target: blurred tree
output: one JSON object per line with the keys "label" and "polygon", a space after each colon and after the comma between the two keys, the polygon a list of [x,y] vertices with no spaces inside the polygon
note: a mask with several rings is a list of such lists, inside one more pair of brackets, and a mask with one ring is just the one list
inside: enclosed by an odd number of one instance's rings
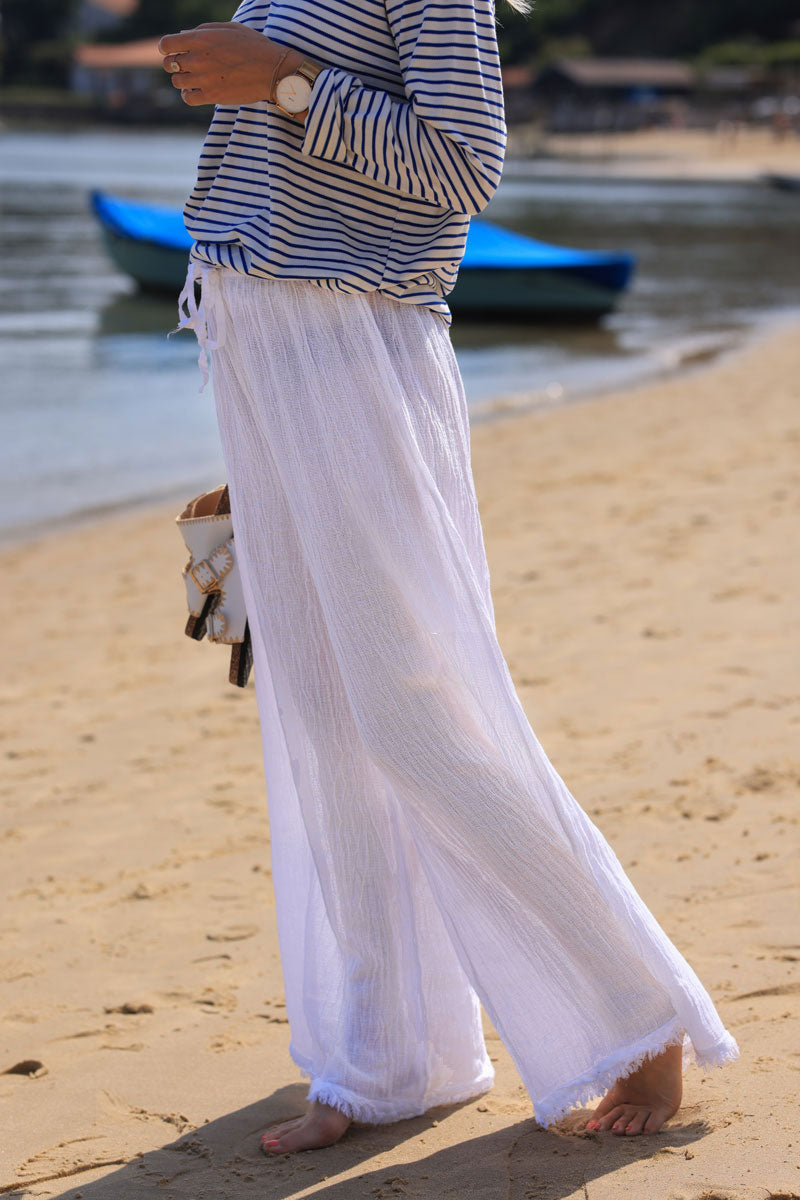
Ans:
{"label": "blurred tree", "polygon": [[[708,47],[751,45],[759,50],[756,61],[764,61],[764,46],[775,45],[774,60],[796,62],[798,0],[729,0],[672,0],[671,4],[642,9],[640,0],[534,0],[533,13],[524,17],[501,0],[496,7],[501,57],[505,63],[536,62],[552,58],[557,53],[581,52],[607,56],[698,57]],[[64,84],[67,64],[75,38],[74,19],[81,0],[0,0],[0,79],[4,83]],[[114,28],[97,35],[100,41],[122,41],[190,28],[207,21],[229,21],[237,8],[236,0],[140,0],[137,11]],[[785,53],[778,50],[776,43],[790,44]]]}
{"label": "blurred tree", "polygon": [[71,23],[79,0],[0,0],[0,75],[3,85],[22,83],[40,83],[58,86],[64,84],[72,42],[70,35]]}
{"label": "blurred tree", "polygon": [[800,67],[800,40],[794,39],[762,47],[762,61],[771,67],[790,66]]}
{"label": "blurred tree", "polygon": [[760,0],[756,6],[749,0],[674,0],[668,5],[648,7],[645,15],[640,0],[616,0],[612,5],[606,0],[537,0],[529,17],[518,14],[501,0],[497,5],[498,35],[503,61],[510,63],[535,61],[545,43],[574,38],[584,38],[595,55],[607,56],[692,57],[710,45],[728,42],[772,42],[796,37],[797,0]]}
{"label": "blurred tree", "polygon": [[230,21],[237,7],[236,0],[140,0],[137,10],[117,26],[113,32],[113,41],[126,40],[188,29],[205,22],[214,21]]}

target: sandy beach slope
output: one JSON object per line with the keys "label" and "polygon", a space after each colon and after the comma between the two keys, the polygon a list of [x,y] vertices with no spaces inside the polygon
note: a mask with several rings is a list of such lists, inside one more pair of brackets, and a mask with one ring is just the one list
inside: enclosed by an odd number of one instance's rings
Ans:
{"label": "sandy beach slope", "polygon": [[614,396],[474,427],[473,461],[491,569],[500,640],[534,728],[561,775],[613,845],[648,904],[700,975],[741,1046],[742,1059],[717,1073],[688,1069],[682,1111],[657,1136],[626,1139],[578,1132],[578,1111],[548,1133],[538,1127],[508,1056],[487,1022],[498,1082],[485,1099],[384,1128],[356,1127],[333,1149],[269,1161],[258,1150],[258,1132],[270,1120],[302,1110],[305,1088],[290,1060],[269,870],[268,820],[254,691],[226,683],[227,651],[184,638],[183,546],[173,522],[177,506],[133,513],[7,550],[0,557],[9,600],[2,623],[2,922],[0,926],[0,1195],[98,1200],[156,1197],[190,1200],[391,1197],[503,1200],[761,1200],[800,1196],[800,1143],[796,1103],[800,1082],[798,810],[800,711],[797,514],[800,473],[800,336],[795,328],[694,374]]}
{"label": "sandy beach slope", "polygon": [[766,174],[800,175],[800,137],[790,131],[779,137],[766,128],[722,123],[716,129],[646,129],[628,132],[545,134],[537,123],[522,123],[511,127],[509,135],[509,157],[542,156],[540,164],[591,172],[602,166],[603,174],[638,178],[709,181],[744,181],[757,179]]}

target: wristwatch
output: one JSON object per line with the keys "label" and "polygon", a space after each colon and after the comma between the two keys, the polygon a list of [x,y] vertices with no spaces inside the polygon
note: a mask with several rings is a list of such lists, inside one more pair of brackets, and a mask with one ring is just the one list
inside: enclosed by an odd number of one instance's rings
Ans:
{"label": "wristwatch", "polygon": [[321,65],[304,59],[293,72],[278,80],[275,89],[275,105],[288,115],[294,117],[308,108],[312,89],[317,76],[325,68]]}

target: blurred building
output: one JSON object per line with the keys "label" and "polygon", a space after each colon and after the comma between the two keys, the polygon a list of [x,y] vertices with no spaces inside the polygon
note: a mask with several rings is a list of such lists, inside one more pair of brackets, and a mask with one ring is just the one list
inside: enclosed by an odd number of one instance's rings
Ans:
{"label": "blurred building", "polygon": [[712,127],[720,121],[751,121],[770,90],[784,94],[786,90],[764,67],[740,65],[693,66],[676,59],[558,58],[537,70],[529,65],[505,66],[502,75],[508,124],[535,124],[541,129],[555,133],[616,132],[655,126],[685,126]]}
{"label": "blurred building", "polygon": [[555,98],[579,98],[583,100],[629,100],[641,91],[663,95],[684,95],[693,87],[694,77],[692,69],[680,60],[652,59],[602,58],[582,57],[557,59],[541,69],[536,77],[536,88],[539,95]]}
{"label": "blurred building", "polygon": [[138,9],[139,0],[81,0],[74,18],[74,28],[80,35],[93,36],[113,28]]}
{"label": "blurred building", "polygon": [[526,64],[516,64],[502,67],[502,83],[504,95],[505,115],[509,124],[530,120],[535,114],[537,105],[534,89],[535,68]]}
{"label": "blurred building", "polygon": [[677,59],[559,58],[542,68],[535,77],[533,88],[537,103],[546,109],[548,129],[555,132],[634,129],[666,118],[677,101],[687,99],[695,84],[694,70]]}
{"label": "blurred building", "polygon": [[696,92],[696,103],[708,118],[723,120],[747,120],[757,115],[758,99],[770,85],[769,73],[761,67],[741,65],[718,65],[699,71]]}
{"label": "blurred building", "polygon": [[171,84],[163,69],[161,56],[158,51],[158,38],[153,37],[124,43],[85,43],[78,46],[73,56],[70,78],[71,89],[90,98],[99,108],[127,111],[129,115],[149,118],[184,108],[179,93]]}

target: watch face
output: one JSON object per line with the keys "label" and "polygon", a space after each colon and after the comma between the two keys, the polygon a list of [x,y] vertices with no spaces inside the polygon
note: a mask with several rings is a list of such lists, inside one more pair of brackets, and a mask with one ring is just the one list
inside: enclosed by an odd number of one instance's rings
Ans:
{"label": "watch face", "polygon": [[308,80],[298,74],[291,74],[279,80],[275,89],[275,97],[280,106],[292,113],[302,112],[308,107],[311,93],[311,86]]}

